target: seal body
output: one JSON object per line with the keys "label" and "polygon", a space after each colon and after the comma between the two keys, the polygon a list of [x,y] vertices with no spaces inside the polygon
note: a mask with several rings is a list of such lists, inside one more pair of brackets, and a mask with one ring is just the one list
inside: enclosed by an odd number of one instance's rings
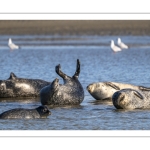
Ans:
{"label": "seal body", "polygon": [[111,101],[112,96],[116,91],[126,88],[131,88],[137,90],[141,89],[140,88],[140,86],[138,86],[130,84],[121,83],[115,82],[99,82],[95,83],[92,83],[87,86],[87,90],[91,95],[92,96],[97,100],[106,100],[110,99]]}
{"label": "seal body", "polygon": [[73,77],[70,77],[63,73],[60,69],[61,68],[60,65],[57,65],[56,68],[56,72],[59,76],[63,78],[64,82],[65,83],[61,85],[60,86],[59,81],[57,78],[49,85],[41,89],[40,94],[40,98],[42,105],[77,105],[81,103],[83,101],[84,97],[84,91],[82,86],[78,79],[80,71],[80,63],[78,59],[77,61],[77,66],[75,74],[74,73]]}
{"label": "seal body", "polygon": [[50,84],[51,83],[43,80],[37,79],[29,79],[19,78],[13,73],[11,73],[9,78],[6,80],[0,80],[0,98],[5,98],[22,97],[35,97],[39,96],[40,90],[45,86]]}
{"label": "seal body", "polygon": [[45,106],[39,106],[38,108],[34,109],[28,109],[18,108],[6,111],[0,114],[0,119],[30,119],[43,118],[47,118],[47,115],[48,117],[51,113],[47,107]]}
{"label": "seal body", "polygon": [[150,100],[149,95],[150,97],[150,93],[149,91],[145,91],[141,92],[140,90],[128,89],[122,89],[122,90],[115,92],[112,97],[112,101],[114,106],[118,109],[131,109],[129,110],[136,109],[145,109],[150,108]]}

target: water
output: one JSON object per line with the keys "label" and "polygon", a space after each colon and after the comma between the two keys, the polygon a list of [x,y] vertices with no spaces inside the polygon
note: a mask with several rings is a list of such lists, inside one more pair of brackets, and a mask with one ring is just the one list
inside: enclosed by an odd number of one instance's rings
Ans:
{"label": "water", "polygon": [[[84,88],[85,94],[84,101],[78,106],[58,107],[50,108],[52,114],[46,119],[24,120],[0,120],[0,129],[3,130],[150,130],[150,110],[135,110],[131,111],[121,110],[116,110],[111,102],[105,102],[97,101],[87,92],[86,87],[89,84],[93,82],[99,82],[108,81],[129,83],[137,85],[150,86],[150,76],[149,72],[150,68],[150,36],[120,36],[124,43],[126,43],[130,48],[121,52],[115,53],[110,49],[110,39],[117,41],[118,36],[78,36],[76,35],[72,36],[66,35],[62,36],[58,35],[51,35],[47,36],[43,35],[39,36],[36,35],[32,36],[28,35],[20,36],[16,35],[11,37],[13,42],[21,46],[21,50],[10,51],[6,44],[10,36],[0,36],[0,68],[1,72],[0,79],[8,79],[10,72],[14,72],[18,77],[25,78],[41,79],[49,81],[53,81],[56,77],[60,79],[60,83],[64,82],[55,72],[55,65],[61,64],[62,71],[71,77],[74,73],[76,68],[76,60],[79,59],[81,64],[81,72],[79,79]],[[7,110],[15,108],[34,108],[41,105],[38,97],[37,99],[30,98],[28,99],[15,99],[17,100],[8,99],[10,100],[2,99],[0,103],[0,113]]]}

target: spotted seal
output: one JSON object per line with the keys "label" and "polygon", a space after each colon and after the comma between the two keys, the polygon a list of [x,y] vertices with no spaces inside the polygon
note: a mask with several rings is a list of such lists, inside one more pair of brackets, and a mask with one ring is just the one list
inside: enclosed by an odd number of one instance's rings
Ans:
{"label": "spotted seal", "polygon": [[84,91],[82,86],[78,79],[80,72],[80,63],[78,59],[77,58],[77,63],[76,70],[75,74],[71,77],[70,77],[62,72],[60,64],[55,67],[55,70],[58,75],[63,78],[64,82],[64,84],[60,85],[59,83],[59,79],[56,78],[51,84],[41,89],[40,94],[40,98],[42,105],[77,105],[81,103],[83,101],[84,97]]}
{"label": "spotted seal", "polygon": [[145,88],[146,91],[146,89],[149,90],[150,88],[144,87],[142,86],[138,86],[130,84],[123,83],[113,82],[98,82],[96,83],[92,83],[87,86],[87,91],[97,100],[111,100],[112,96],[115,92],[120,90],[122,89],[129,88],[137,90],[141,90]]}
{"label": "spotted seal", "polygon": [[38,97],[41,89],[45,86],[50,84],[52,82],[43,81],[45,80],[35,79],[31,79],[19,78],[12,72],[11,71],[10,76],[7,80],[0,80],[0,98],[5,98],[22,97]]}
{"label": "spotted seal", "polygon": [[144,91],[138,90],[136,90],[128,88],[129,89],[123,89],[114,93],[112,97],[112,101],[114,106],[118,109],[131,109],[129,110],[136,109],[145,109],[150,108],[150,91],[148,91],[148,90],[144,88],[145,89],[141,89]]}
{"label": "spotted seal", "polygon": [[40,106],[34,109],[30,109],[18,108],[9,110],[4,112],[0,114],[0,119],[30,119],[43,118],[47,118],[47,115],[48,117],[51,113],[47,107],[48,106]]}

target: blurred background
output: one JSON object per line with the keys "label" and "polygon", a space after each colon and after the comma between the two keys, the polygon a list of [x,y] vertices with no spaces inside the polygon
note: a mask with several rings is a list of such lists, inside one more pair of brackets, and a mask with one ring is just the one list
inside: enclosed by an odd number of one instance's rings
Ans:
{"label": "blurred background", "polygon": [[150,20],[0,20],[0,34],[84,34],[109,35],[115,34],[132,35],[145,35],[150,34]]}

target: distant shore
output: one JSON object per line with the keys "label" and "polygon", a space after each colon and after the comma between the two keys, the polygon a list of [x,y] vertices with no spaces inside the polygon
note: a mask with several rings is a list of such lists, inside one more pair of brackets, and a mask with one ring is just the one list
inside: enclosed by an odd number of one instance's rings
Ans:
{"label": "distant shore", "polygon": [[65,34],[74,35],[124,35],[150,35],[150,20],[0,20],[0,35],[17,35],[34,34],[38,35],[44,34],[42,35],[54,34],[67,35]]}

